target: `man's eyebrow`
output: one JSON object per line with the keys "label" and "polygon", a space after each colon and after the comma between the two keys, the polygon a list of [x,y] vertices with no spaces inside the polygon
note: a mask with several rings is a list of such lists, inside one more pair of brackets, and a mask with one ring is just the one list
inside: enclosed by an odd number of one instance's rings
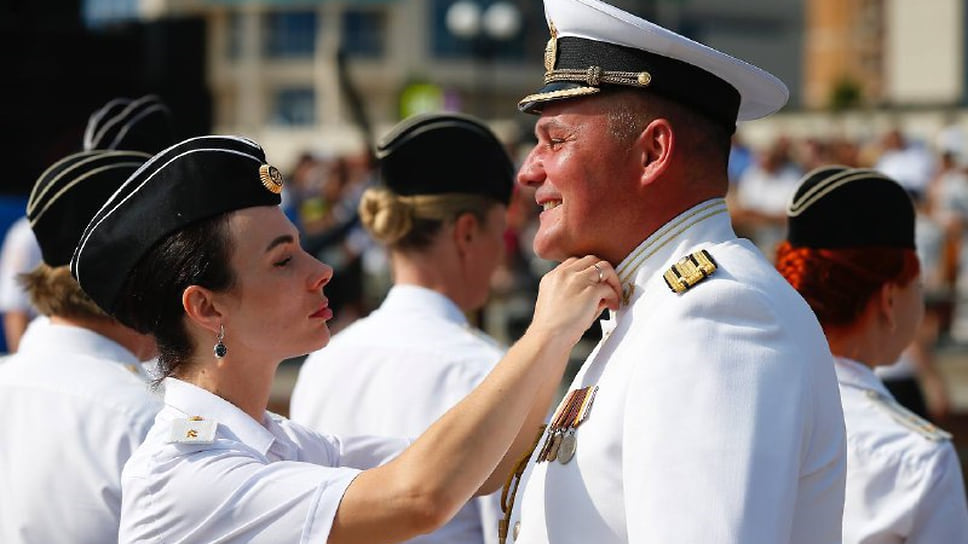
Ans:
{"label": "man's eyebrow", "polygon": [[265,252],[269,252],[275,247],[282,244],[289,243],[295,243],[295,238],[291,235],[287,234],[285,235],[281,235],[272,240],[268,245],[265,250]]}

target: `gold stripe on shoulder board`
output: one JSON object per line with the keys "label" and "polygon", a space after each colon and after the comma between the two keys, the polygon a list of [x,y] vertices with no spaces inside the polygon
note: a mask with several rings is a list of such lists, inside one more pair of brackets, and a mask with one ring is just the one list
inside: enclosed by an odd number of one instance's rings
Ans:
{"label": "gold stripe on shoulder board", "polygon": [[678,294],[683,293],[712,274],[716,270],[717,266],[709,253],[703,249],[682,258],[663,274],[663,278],[672,291]]}

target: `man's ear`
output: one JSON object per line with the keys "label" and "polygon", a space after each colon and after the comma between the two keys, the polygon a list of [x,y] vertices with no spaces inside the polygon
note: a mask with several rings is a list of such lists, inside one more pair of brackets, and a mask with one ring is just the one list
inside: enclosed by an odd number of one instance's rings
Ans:
{"label": "man's ear", "polygon": [[642,168],[642,182],[647,185],[660,178],[663,173],[669,168],[676,145],[675,135],[671,124],[667,119],[657,118],[648,124],[636,140],[635,145],[638,150]]}
{"label": "man's ear", "polygon": [[216,305],[215,294],[211,291],[203,287],[196,285],[192,285],[183,290],[182,301],[183,307],[188,318],[202,328],[210,331],[214,334],[218,334],[219,328],[223,321],[223,316]]}

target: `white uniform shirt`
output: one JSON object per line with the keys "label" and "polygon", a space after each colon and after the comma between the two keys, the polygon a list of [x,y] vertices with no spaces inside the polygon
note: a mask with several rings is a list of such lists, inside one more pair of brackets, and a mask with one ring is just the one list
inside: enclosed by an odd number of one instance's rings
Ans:
{"label": "white uniform shirt", "polygon": [[[392,287],[380,308],[336,335],[327,347],[310,355],[303,366],[292,395],[291,416],[293,420],[317,430],[346,436],[360,434],[416,437],[465,396],[486,376],[503,354],[496,342],[470,326],[460,309],[448,298],[432,290],[412,285],[400,285]],[[472,500],[446,525],[434,533],[413,539],[410,543],[469,543],[496,542],[497,524],[500,517],[499,493]]]}
{"label": "white uniform shirt", "polygon": [[[141,447],[133,454],[122,475],[123,496],[119,542],[212,543],[244,542],[253,544],[326,543],[342,495],[360,470],[380,465],[399,453],[409,442],[397,439],[362,438],[346,440],[320,435],[267,411],[261,424],[230,403],[187,382],[171,378],[165,380],[165,404]],[[186,437],[188,427],[196,431],[194,439]],[[200,422],[187,419],[198,416]]]}
{"label": "white uniform shirt", "polygon": [[12,224],[5,235],[0,253],[0,312],[19,311],[26,312],[31,315],[36,314],[25,290],[19,283],[18,278],[19,274],[30,272],[42,262],[41,251],[28,221],[26,217],[22,217]]}
{"label": "white uniform shirt", "polygon": [[871,369],[855,361],[837,358],[836,365],[847,429],[847,476],[843,531],[845,544],[943,543],[968,544],[968,509],[959,461],[947,434],[901,408]]}
{"label": "white uniform shirt", "polygon": [[0,541],[5,544],[69,542],[116,542],[121,504],[121,474],[123,465],[144,438],[162,402],[150,392],[136,356],[118,344],[87,329],[50,323],[45,319],[32,322],[18,352],[0,367]]}
{"label": "white uniform shirt", "polygon": [[[723,200],[717,198],[688,210],[653,234],[616,268],[629,300],[603,324],[603,337],[575,378],[570,389],[596,385],[599,389],[586,421],[577,430],[577,451],[569,463],[530,461],[518,493],[510,525],[518,543],[609,543],[828,544],[840,541],[845,462],[844,427],[832,359],[821,330],[810,308],[748,241],[735,238]],[[661,275],[681,258],[702,248],[707,249],[719,268],[708,278],[678,296],[669,289]]]}

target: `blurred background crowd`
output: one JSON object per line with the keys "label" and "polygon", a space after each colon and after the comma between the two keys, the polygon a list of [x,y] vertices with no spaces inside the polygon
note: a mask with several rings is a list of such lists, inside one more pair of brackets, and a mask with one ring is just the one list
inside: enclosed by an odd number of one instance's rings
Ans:
{"label": "blurred background crowd", "polygon": [[[33,314],[11,278],[37,261],[22,219],[26,192],[46,165],[75,150],[89,113],[112,97],[157,93],[171,108],[180,137],[217,132],[248,135],[264,145],[271,161],[287,173],[283,207],[302,233],[304,247],[336,270],[327,292],[336,316],[331,326],[336,332],[376,307],[390,286],[386,254],[361,228],[356,209],[362,191],[376,180],[371,146],[397,120],[422,111],[464,111],[485,118],[519,162],[531,144],[532,117],[517,113],[514,106],[541,75],[541,53],[548,36],[539,1],[525,0],[71,0],[51,5],[23,0],[0,0],[0,52],[8,79],[5,106],[0,109],[0,145],[5,151],[4,176],[0,176],[0,228],[7,230],[0,262],[0,309],[5,313],[6,350],[15,350],[18,332]],[[784,209],[800,177],[819,165],[832,163],[880,170],[902,183],[918,205],[917,243],[922,262],[928,315],[920,336],[895,372],[916,376],[924,390],[926,414],[953,430],[961,452],[968,452],[968,250],[968,11],[963,0],[627,0],[613,2],[674,30],[756,64],[781,77],[791,89],[790,105],[771,118],[738,127],[730,159],[730,205],[736,231],[754,241],[769,257],[785,232]],[[538,278],[552,266],[530,250],[539,209],[526,189],[517,188],[509,211],[505,261],[493,279],[491,302],[471,319],[500,342],[513,343],[530,319]],[[272,408],[285,414],[298,360],[282,366]],[[573,355],[579,362],[598,339],[594,326]]]}

